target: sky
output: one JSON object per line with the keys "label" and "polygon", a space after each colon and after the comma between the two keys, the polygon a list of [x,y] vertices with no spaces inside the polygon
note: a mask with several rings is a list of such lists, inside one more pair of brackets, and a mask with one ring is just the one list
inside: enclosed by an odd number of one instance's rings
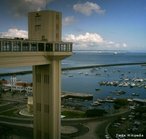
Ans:
{"label": "sky", "polygon": [[22,37],[27,38],[28,34],[27,13],[32,11],[48,9],[54,10],[62,12],[62,40],[65,41],[73,42],[73,49],[76,50],[118,50],[141,51],[146,51],[146,0],[5,0],[1,1],[0,8],[0,37]]}

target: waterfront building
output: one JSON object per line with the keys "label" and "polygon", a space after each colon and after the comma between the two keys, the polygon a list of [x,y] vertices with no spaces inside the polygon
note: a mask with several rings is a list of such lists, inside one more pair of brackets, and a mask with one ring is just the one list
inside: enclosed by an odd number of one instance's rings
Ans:
{"label": "waterfront building", "polygon": [[10,81],[11,88],[12,87],[16,85],[16,80],[17,82],[16,76],[11,76]]}

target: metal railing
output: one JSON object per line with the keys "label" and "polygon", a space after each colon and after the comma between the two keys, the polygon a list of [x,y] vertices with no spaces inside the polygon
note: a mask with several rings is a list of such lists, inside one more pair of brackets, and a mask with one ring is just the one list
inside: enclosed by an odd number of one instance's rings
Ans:
{"label": "metal railing", "polygon": [[72,43],[70,42],[54,42],[40,41],[36,41],[20,39],[12,39],[0,38],[0,52],[72,52]]}

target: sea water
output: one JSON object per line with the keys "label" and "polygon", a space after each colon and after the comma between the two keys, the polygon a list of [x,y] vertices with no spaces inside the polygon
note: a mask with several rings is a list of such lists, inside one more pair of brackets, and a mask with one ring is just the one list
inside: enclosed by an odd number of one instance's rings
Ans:
{"label": "sea water", "polygon": [[[125,65],[127,66],[101,67],[103,68],[89,69],[75,70],[63,71],[62,74],[62,91],[72,92],[89,93],[93,94],[95,101],[98,97],[99,98],[103,99],[108,97],[121,98],[146,98],[146,89],[143,87],[135,87],[131,88],[128,86],[129,87],[109,86],[100,86],[99,82],[106,81],[119,81],[123,79],[123,80],[127,78],[128,79],[141,78],[146,79],[146,66],[138,65]],[[80,52],[76,52],[71,56],[62,61],[62,68],[67,67],[84,66],[98,64],[112,64],[125,63],[129,63],[146,62],[146,53],[135,53],[123,52],[119,53],[99,52],[82,52],[78,51]],[[8,72],[13,72],[27,70],[31,70],[31,67],[17,67],[15,68],[1,68],[0,71],[1,73]],[[32,82],[32,77],[31,73],[26,75],[17,75],[17,79],[23,81]],[[124,91],[127,93],[120,95],[116,95],[112,92],[118,90]],[[4,78],[8,80],[10,79],[10,76],[5,76],[0,79]],[[134,93],[138,93],[138,96],[133,96],[132,94]]]}
{"label": "sea water", "polygon": [[[123,66],[116,66],[102,67],[94,69],[71,70],[67,71],[63,71],[62,78],[62,90],[64,91],[73,92],[88,93],[93,94],[93,101],[97,99],[116,98],[128,98],[132,99],[133,98],[137,98],[146,99],[146,89],[143,87],[135,87],[125,86],[127,87],[121,86],[102,86],[101,87],[100,82],[105,81],[110,81],[110,82],[114,81],[123,82],[126,80],[129,80],[126,82],[131,82],[131,80],[138,79],[138,78],[146,80],[146,70],[146,66],[140,65],[127,65]],[[73,56],[66,59],[62,61],[62,67],[67,67],[84,66],[98,64],[110,64],[129,63],[146,62],[146,53],[116,53],[118,54],[110,53],[106,53],[86,52],[76,52]],[[120,94],[112,93],[117,91],[123,91],[127,93],[118,95]],[[86,102],[85,106],[89,106],[91,105]],[[142,83],[146,85],[146,81]],[[110,105],[105,105],[105,107],[109,106]],[[133,95],[133,94],[137,94],[138,95]],[[77,103],[72,102],[75,104]]]}

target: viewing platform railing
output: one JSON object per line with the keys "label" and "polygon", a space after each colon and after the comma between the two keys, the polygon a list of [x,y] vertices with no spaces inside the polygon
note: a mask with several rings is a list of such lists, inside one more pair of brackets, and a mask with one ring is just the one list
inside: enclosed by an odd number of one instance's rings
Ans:
{"label": "viewing platform railing", "polygon": [[72,43],[70,42],[61,42],[63,41],[57,42],[40,41],[31,40],[20,38],[10,39],[4,38],[0,38],[0,52],[72,52]]}

